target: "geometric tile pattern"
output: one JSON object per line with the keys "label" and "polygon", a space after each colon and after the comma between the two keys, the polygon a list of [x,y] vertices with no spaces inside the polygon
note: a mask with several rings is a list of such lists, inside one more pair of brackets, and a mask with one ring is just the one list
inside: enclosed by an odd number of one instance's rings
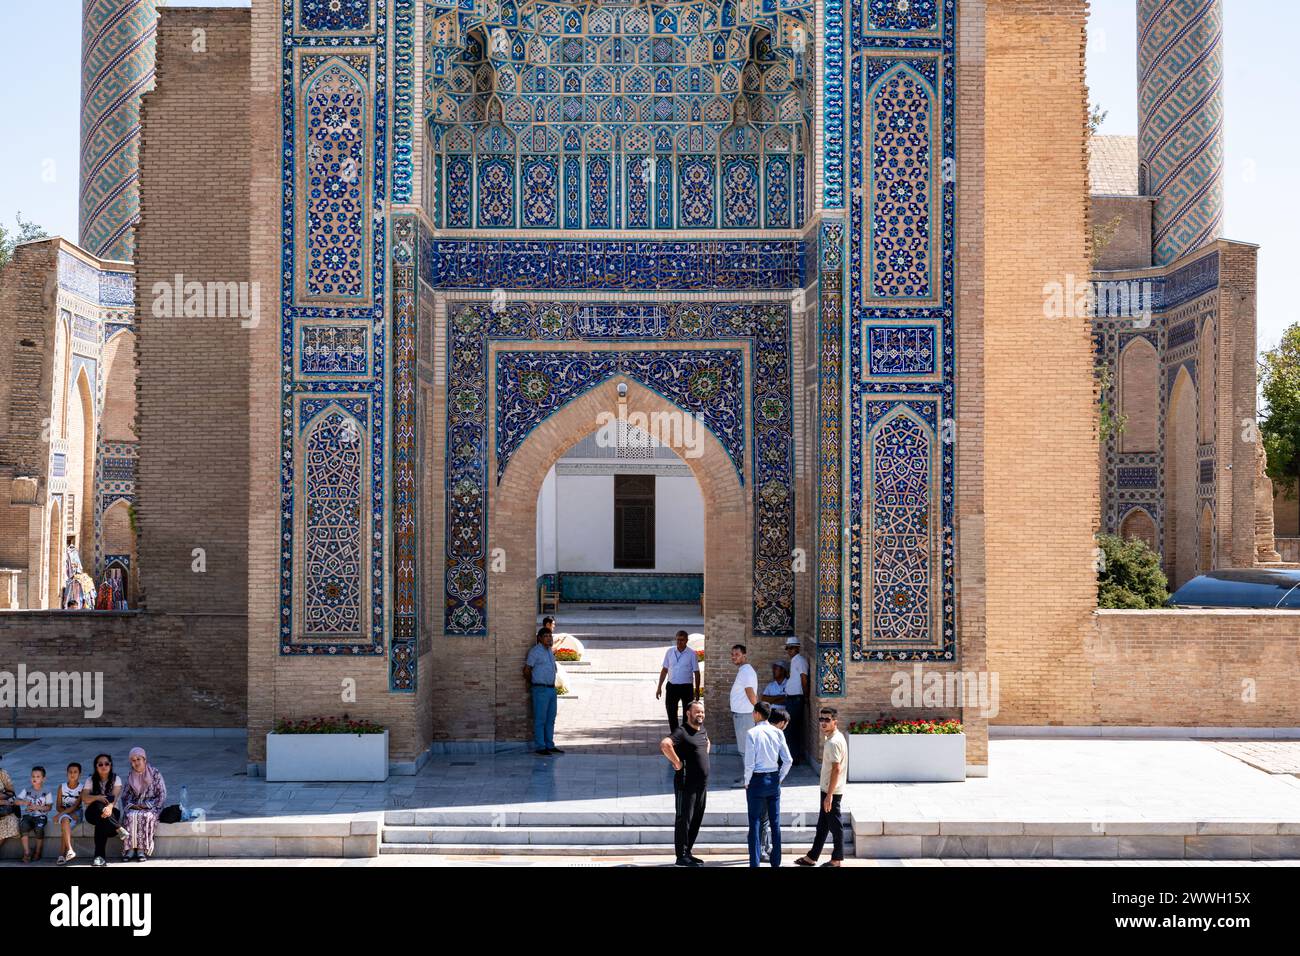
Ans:
{"label": "geometric tile pattern", "polygon": [[743,484],[745,439],[743,352],[732,350],[573,352],[537,351],[533,352],[499,351],[494,378],[497,390],[495,440],[498,483],[502,478],[514,452],[540,423],[578,396],[616,375],[624,375],[652,388],[703,423],[726,450]]}
{"label": "geometric tile pattern", "polygon": [[1152,224],[1155,265],[1166,265],[1220,236],[1223,214],[1223,14],[1221,0],[1139,0],[1139,128],[1141,189],[1156,198]]}
{"label": "geometric tile pattern", "polygon": [[[391,689],[413,690],[416,623],[414,348],[420,278],[436,289],[625,291],[793,289],[817,277],[819,379],[817,680],[824,694],[843,692],[846,664],[868,660],[955,659],[954,403],[955,95],[956,0],[824,1],[822,25],[804,1],[739,5],[701,0],[658,6],[519,0],[422,5],[406,0],[284,0],[283,106],[282,525],[282,653],[389,653]],[[793,422],[791,314],[786,304],[510,302],[502,311],[452,299],[447,320],[447,630],[479,634],[486,628],[486,513],[491,447],[501,468],[529,424],[619,368],[701,414],[748,478],[755,511],[753,630],[776,636],[793,628]],[[798,229],[812,210],[806,193],[816,182],[828,211],[815,243],[800,239],[664,240],[483,234],[492,229]],[[386,202],[411,198],[413,122],[424,119],[430,148],[427,210],[435,226],[484,232],[432,236],[410,215],[386,221]],[[806,166],[818,60],[824,69],[821,168]],[[490,376],[510,386],[496,410],[483,400]],[[424,117],[412,117],[415,71],[424,82]],[[414,63],[413,29],[424,30],[423,63]],[[565,342],[600,342],[597,353],[562,348]],[[487,342],[508,343],[488,367]]]}
{"label": "geometric tile pattern", "polygon": [[931,401],[870,401],[864,426],[868,428],[869,473],[872,477],[868,535],[873,572],[869,581],[872,645],[930,645],[935,621],[931,603],[935,594],[933,561],[935,525],[932,495],[939,485],[934,476],[937,402]]}
{"label": "geometric tile pattern", "polygon": [[869,282],[863,293],[871,299],[911,299],[925,301],[932,297],[933,280],[932,217],[930,206],[936,169],[933,151],[936,61],[932,58],[900,62],[880,57],[868,59],[868,115],[873,116],[869,181]]}
{"label": "geometric tile pattern", "polygon": [[849,183],[848,278],[850,326],[846,373],[848,394],[847,463],[848,657],[850,661],[956,660],[955,515],[955,370],[953,356],[955,309],[955,155],[956,1],[865,3],[849,7],[848,165]]}
{"label": "geometric tile pattern", "polygon": [[[790,310],[785,303],[625,305],[551,302],[509,302],[497,312],[482,301],[449,304],[447,388],[445,626],[448,633],[479,635],[487,633],[487,526],[489,415],[494,414],[498,481],[513,451],[533,427],[578,394],[622,371],[686,410],[698,415],[727,451],[742,478],[751,474],[754,515],[754,633],[775,636],[793,633],[794,581],[789,554],[794,545],[793,422]],[[545,350],[540,345],[581,341],[616,342],[620,348],[590,353]],[[742,355],[736,348],[698,348],[702,343],[741,342],[752,372],[747,410]],[[503,349],[492,368],[487,365],[488,343],[509,344],[514,350]],[[495,414],[486,405],[490,377],[495,383],[497,402]]]}
{"label": "geometric tile pattern", "polygon": [[[346,0],[279,0],[284,34],[282,54],[281,343],[281,535],[286,544],[280,558],[280,652],[287,655],[387,653],[385,568],[389,552],[386,539],[388,366],[388,239],[384,213],[389,178],[390,0],[361,4]],[[414,18],[395,19],[393,44],[406,50]],[[332,469],[320,458],[325,449],[347,458],[347,468]],[[351,584],[342,581],[342,569],[356,570]]]}
{"label": "geometric tile pattern", "polygon": [[302,530],[302,547],[304,555],[304,600],[302,634],[310,639],[357,638],[363,630],[362,570],[363,552],[362,490],[365,446],[358,420],[332,405],[310,426],[304,442],[303,482],[307,501]]}
{"label": "geometric tile pattern", "polygon": [[129,261],[133,258],[132,228],[139,219],[138,162],[140,131],[140,97],[154,86],[157,9],[162,0],[84,0],[83,11],[79,245],[101,258]]}
{"label": "geometric tile pattern", "polygon": [[821,696],[842,696],[845,691],[844,672],[843,537],[844,466],[843,443],[844,353],[844,248],[845,232],[843,219],[827,218],[821,223],[817,327],[819,409],[818,414],[817,546],[816,681]]}
{"label": "geometric tile pattern", "polygon": [[421,279],[435,289],[590,290],[613,290],[630,292],[787,290],[806,286],[808,257],[816,244],[793,239],[663,240],[590,240],[458,239],[426,237],[420,243]]}
{"label": "geometric tile pattern", "polygon": [[[562,201],[564,221],[572,228],[604,229],[657,228],[771,228],[794,213],[797,228],[806,205],[789,203],[789,165],[809,153],[813,83],[807,50],[814,6],[806,0],[760,5],[699,0],[658,6],[531,0],[500,4],[463,0],[455,7],[430,4],[425,9],[425,109],[432,145],[448,158],[497,154],[514,176],[539,155],[575,165],[576,190],[548,183],[547,205]],[[492,208],[492,218],[474,217],[476,227],[555,228],[528,220],[525,205]],[[482,191],[484,171],[498,177],[504,170],[479,168],[478,182],[468,183],[447,165],[443,187],[455,209],[465,205],[466,190]],[[766,187],[760,174],[767,158],[782,158],[787,176]],[[732,156],[746,160],[749,175],[729,171]],[[499,197],[528,200],[520,189],[509,194],[496,182]],[[466,227],[449,216],[446,226]]]}

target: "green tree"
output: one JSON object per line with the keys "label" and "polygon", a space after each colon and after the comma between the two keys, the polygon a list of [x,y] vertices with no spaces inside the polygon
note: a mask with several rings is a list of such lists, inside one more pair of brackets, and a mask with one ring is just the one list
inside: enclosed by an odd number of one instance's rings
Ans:
{"label": "green tree", "polygon": [[1168,581],[1160,566],[1160,556],[1149,548],[1145,542],[1136,538],[1124,539],[1112,534],[1099,534],[1097,538],[1103,559],[1098,575],[1098,604],[1099,608],[1138,609],[1161,608],[1169,597]]}
{"label": "green tree", "polygon": [[1285,330],[1278,346],[1264,354],[1260,368],[1260,388],[1266,412],[1259,427],[1267,456],[1267,474],[1290,497],[1295,498],[1297,480],[1300,476],[1300,322]]}
{"label": "green tree", "polygon": [[1088,119],[1088,134],[1090,138],[1097,133],[1105,122],[1108,116],[1108,111],[1103,109],[1100,105],[1094,104],[1090,107]]}
{"label": "green tree", "polygon": [[12,232],[0,221],[0,267],[6,265],[12,257],[15,247],[20,244],[49,237],[48,233],[38,224],[23,219],[21,212],[16,213],[17,232]]}
{"label": "green tree", "polygon": [[1114,383],[1113,372],[1108,364],[1097,364],[1094,369],[1098,384],[1100,399],[1100,410],[1098,422],[1100,440],[1104,443],[1111,437],[1123,434],[1127,425],[1128,417],[1118,413],[1112,405],[1110,399],[1111,388]]}

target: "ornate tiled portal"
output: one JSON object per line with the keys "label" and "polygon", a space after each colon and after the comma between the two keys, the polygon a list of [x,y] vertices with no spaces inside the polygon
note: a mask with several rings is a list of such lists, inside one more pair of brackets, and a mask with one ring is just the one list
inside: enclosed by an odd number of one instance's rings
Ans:
{"label": "ornate tiled portal", "polygon": [[[623,306],[606,303],[510,303],[495,312],[488,303],[455,303],[449,310],[447,409],[446,631],[458,634],[486,634],[488,626],[486,483],[500,480],[512,455],[533,428],[575,397],[618,374],[637,380],[701,421],[723,447],[741,479],[752,474],[755,537],[753,632],[774,637],[794,633],[794,583],[790,555],[794,546],[793,445],[789,306],[785,304]],[[556,343],[605,342],[610,349],[573,351],[555,347]],[[489,366],[489,342],[527,351],[501,351]],[[487,452],[491,440],[497,472],[489,476]],[[487,408],[488,394],[495,394],[495,410]],[[487,427],[490,412],[496,427]]]}
{"label": "ornate tiled portal", "polygon": [[[621,2],[353,0],[282,0],[284,145],[281,653],[387,654],[393,691],[415,689],[415,643],[422,627],[460,635],[486,634],[491,613],[485,563],[488,491],[530,431],[574,398],[616,374],[639,381],[705,422],[752,493],[754,541],[752,633],[777,637],[796,629],[792,552],[801,507],[815,533],[817,684],[823,696],[845,693],[845,665],[876,660],[955,660],[954,401],[955,0],[824,0],[819,21],[812,3]],[[415,352],[423,295],[446,297],[446,449],[446,508],[445,567],[419,566]],[[815,501],[796,500],[794,356],[808,289],[817,332],[802,348],[816,357]],[[445,610],[419,606],[420,577],[441,575]],[[724,301],[682,301],[681,293],[726,293]]]}

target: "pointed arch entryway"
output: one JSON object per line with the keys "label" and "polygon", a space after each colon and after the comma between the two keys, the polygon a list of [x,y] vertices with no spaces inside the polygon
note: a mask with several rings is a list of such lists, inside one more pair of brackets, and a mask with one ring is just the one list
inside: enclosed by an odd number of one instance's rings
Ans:
{"label": "pointed arch entryway", "polygon": [[[495,735],[498,741],[526,738],[528,714],[519,671],[536,633],[536,522],[538,494],[549,469],[571,448],[611,416],[685,416],[682,409],[629,376],[615,376],[578,395],[534,428],[511,455],[499,482],[490,483],[488,518],[489,556],[504,563],[504,570],[489,571],[493,615],[490,626],[497,649]],[[734,668],[728,663],[731,644],[747,640],[753,596],[752,563],[752,506],[733,460],[716,436],[705,428],[699,441],[688,443],[681,430],[667,429],[655,436],[685,460],[699,485],[704,503],[704,625],[706,634],[705,689],[706,709],[721,716],[727,714],[727,694]],[[495,453],[491,454],[489,474],[497,474]]]}

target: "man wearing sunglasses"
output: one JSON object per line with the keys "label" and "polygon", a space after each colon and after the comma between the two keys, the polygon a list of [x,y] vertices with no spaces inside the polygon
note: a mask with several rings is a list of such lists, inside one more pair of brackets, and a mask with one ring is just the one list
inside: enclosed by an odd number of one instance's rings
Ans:
{"label": "man wearing sunglasses", "polygon": [[795,860],[799,866],[815,866],[828,834],[833,838],[833,848],[830,861],[822,865],[826,867],[841,867],[844,855],[843,824],[841,813],[841,803],[844,782],[847,775],[847,744],[837,725],[837,710],[831,706],[820,709],[818,721],[824,740],[820,785],[821,800],[814,841],[808,855]]}

